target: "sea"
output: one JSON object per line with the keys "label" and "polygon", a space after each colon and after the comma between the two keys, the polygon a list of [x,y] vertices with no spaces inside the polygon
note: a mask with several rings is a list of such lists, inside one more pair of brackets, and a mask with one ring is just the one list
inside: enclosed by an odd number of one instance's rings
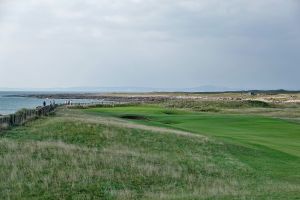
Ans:
{"label": "sea", "polygon": [[93,103],[98,101],[99,100],[86,99],[43,99],[27,97],[14,97],[14,96],[30,94],[41,94],[44,92],[9,92],[5,91],[5,92],[0,91],[0,115],[6,115],[14,113],[19,110],[20,110],[24,108],[30,109],[35,108],[39,106],[42,106],[44,101],[45,101],[47,105],[49,105],[51,100],[53,103],[53,100],[58,104],[63,103],[67,100],[71,100],[74,103]]}

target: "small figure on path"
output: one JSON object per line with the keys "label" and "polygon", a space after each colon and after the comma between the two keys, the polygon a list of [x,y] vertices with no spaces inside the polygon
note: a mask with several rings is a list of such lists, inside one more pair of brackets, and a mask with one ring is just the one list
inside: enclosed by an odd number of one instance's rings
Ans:
{"label": "small figure on path", "polygon": [[44,101],[43,104],[44,108],[46,105],[46,101]]}

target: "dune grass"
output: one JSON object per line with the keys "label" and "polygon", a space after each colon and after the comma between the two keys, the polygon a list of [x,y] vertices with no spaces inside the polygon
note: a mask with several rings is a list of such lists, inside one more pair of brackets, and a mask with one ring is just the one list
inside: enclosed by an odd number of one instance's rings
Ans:
{"label": "dune grass", "polygon": [[[245,118],[238,124],[239,129],[235,130],[234,126],[237,119],[220,124],[211,122],[206,118],[222,121],[229,117],[224,118],[175,110],[164,109],[154,106],[137,106],[117,108],[96,108],[85,110],[62,110],[55,116],[44,118],[28,123],[24,126],[11,129],[1,133],[0,138],[0,199],[298,199],[300,188],[298,147],[285,151],[278,147],[274,148],[266,144],[240,140],[239,130],[248,130],[248,136],[251,132],[251,126],[245,126],[255,118]],[[164,134],[154,131],[130,128],[105,123],[105,119],[112,120],[108,117],[117,117],[126,123],[137,123],[188,130],[196,134],[208,134],[209,138],[190,135],[177,135],[170,132]],[[293,132],[294,124],[284,127],[292,130],[289,134],[297,140],[298,135]],[[223,133],[235,131],[227,140]],[[125,118],[138,115],[145,118]],[[281,146],[274,141],[272,145]],[[291,141],[284,139],[283,144]],[[224,128],[218,132],[218,126]],[[267,131],[269,127],[261,127]],[[215,128],[209,129],[212,124]],[[258,124],[263,123],[258,120]],[[218,136],[219,138],[209,137]]]}
{"label": "dune grass", "polygon": [[269,103],[263,101],[253,100],[205,100],[181,99],[178,99],[174,100],[169,100],[160,104],[164,106],[164,107],[171,108],[180,108],[187,109],[195,111],[208,112],[219,112],[225,109],[236,109],[257,108],[271,108],[276,107],[275,104]]}

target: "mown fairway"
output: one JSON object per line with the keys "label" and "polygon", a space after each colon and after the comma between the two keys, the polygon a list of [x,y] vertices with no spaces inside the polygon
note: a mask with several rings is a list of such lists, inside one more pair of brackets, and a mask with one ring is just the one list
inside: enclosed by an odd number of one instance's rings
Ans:
{"label": "mown fairway", "polygon": [[188,112],[188,111],[166,109],[155,106],[133,106],[131,107],[101,108],[90,109],[86,112],[97,114],[104,116],[112,116],[131,120],[135,122],[144,124],[168,127],[176,128],[200,134],[219,137],[228,141],[236,142],[240,144],[247,144],[260,145],[292,155],[300,157],[300,124],[283,120],[266,117],[247,115],[231,115],[225,114]]}
{"label": "mown fairway", "polygon": [[[234,199],[297,199],[300,195],[299,124],[272,118],[236,115],[208,114],[166,109],[154,106],[131,106],[131,107],[97,108],[82,110],[74,110],[62,109],[54,116],[31,122],[24,126],[3,132],[0,137],[0,199]],[[183,131],[172,131],[178,129]]]}

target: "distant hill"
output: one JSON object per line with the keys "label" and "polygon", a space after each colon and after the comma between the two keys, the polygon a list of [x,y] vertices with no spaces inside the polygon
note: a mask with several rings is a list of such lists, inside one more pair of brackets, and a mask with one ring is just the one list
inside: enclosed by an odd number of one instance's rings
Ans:
{"label": "distant hill", "polygon": [[219,86],[205,85],[203,86],[187,88],[162,88],[140,87],[77,87],[55,88],[0,88],[0,91],[24,91],[47,92],[73,92],[71,93],[80,92],[97,92],[101,93],[120,92],[128,93],[149,92],[183,92],[200,93],[204,93],[227,92],[242,92],[265,93],[285,93],[298,92],[300,91],[280,89],[276,90],[255,90],[231,88]]}
{"label": "distant hill", "polygon": [[77,87],[55,88],[0,88],[0,91],[48,91],[67,92],[220,92],[232,90],[237,91],[237,89],[233,89],[225,87],[211,86],[199,86],[201,87],[185,88],[163,88],[141,87]]}

